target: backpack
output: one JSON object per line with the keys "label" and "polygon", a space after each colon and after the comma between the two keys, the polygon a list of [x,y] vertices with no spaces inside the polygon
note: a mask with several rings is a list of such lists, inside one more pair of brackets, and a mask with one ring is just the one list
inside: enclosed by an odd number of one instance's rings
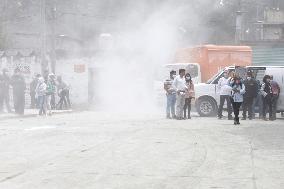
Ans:
{"label": "backpack", "polygon": [[54,85],[50,82],[48,82],[47,84],[47,88],[46,92],[47,90],[47,95],[51,95],[55,93],[55,85]]}

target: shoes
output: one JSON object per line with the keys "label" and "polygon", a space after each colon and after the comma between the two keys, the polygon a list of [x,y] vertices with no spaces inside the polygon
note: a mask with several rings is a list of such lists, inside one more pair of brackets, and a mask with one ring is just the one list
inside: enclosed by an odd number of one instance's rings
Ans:
{"label": "shoes", "polygon": [[240,125],[239,118],[234,118],[234,125]]}
{"label": "shoes", "polygon": [[246,120],[246,118],[244,117],[240,120]]}

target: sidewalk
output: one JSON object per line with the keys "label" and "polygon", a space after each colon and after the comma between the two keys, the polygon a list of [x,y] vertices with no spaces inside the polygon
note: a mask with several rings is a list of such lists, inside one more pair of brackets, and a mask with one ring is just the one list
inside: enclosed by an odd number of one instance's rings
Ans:
{"label": "sidewalk", "polygon": [[[25,109],[25,111],[24,115],[19,115],[12,113],[4,113],[0,114],[0,120],[10,119],[19,118],[23,118],[34,117],[38,116],[38,114],[39,110],[35,109]],[[67,113],[71,113],[74,111],[71,109],[67,110],[52,110],[52,115]]]}

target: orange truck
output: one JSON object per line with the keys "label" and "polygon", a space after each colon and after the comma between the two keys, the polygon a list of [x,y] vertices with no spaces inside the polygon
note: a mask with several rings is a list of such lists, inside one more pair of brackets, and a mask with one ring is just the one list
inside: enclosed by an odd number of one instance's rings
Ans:
{"label": "orange truck", "polygon": [[187,48],[179,49],[176,53],[174,62],[182,63],[195,62],[200,65],[201,73],[201,82],[205,82],[213,76],[220,70],[226,67],[231,66],[248,66],[252,65],[252,51],[251,47],[247,46],[225,46],[209,45],[200,46],[191,48]]}

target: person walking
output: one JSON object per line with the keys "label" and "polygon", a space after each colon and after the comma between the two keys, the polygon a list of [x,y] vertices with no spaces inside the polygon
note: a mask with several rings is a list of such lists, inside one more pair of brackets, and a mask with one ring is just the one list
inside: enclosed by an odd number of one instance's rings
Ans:
{"label": "person walking", "polygon": [[244,95],[244,101],[242,105],[243,109],[243,115],[242,120],[246,120],[247,116],[247,112],[248,114],[249,121],[253,119],[253,104],[254,100],[257,96],[258,89],[258,85],[256,81],[252,76],[252,73],[248,71],[247,76],[243,83],[244,83],[246,91]]}
{"label": "person walking", "polygon": [[35,98],[35,93],[36,95],[35,90],[36,88],[38,83],[38,79],[42,76],[40,74],[36,74],[31,83],[30,84],[30,91],[31,103],[30,107],[31,109],[38,108],[38,106],[37,102]]}
{"label": "person walking", "polygon": [[170,73],[170,78],[165,81],[164,84],[164,89],[166,92],[167,101],[166,114],[167,119],[171,119],[171,118],[175,119],[176,117],[175,112],[176,96],[176,92],[173,87],[173,85],[172,87],[174,79],[176,76],[176,71],[172,70]]}
{"label": "person walking", "polygon": [[192,81],[191,75],[188,72],[185,76],[186,84],[187,89],[186,89],[185,93],[185,97],[184,114],[184,119],[191,119],[191,103],[192,97],[193,99],[195,95],[194,90],[194,85]]}
{"label": "person walking", "polygon": [[39,108],[39,115],[46,115],[46,104],[45,106],[46,99],[45,101],[46,97],[46,92],[47,86],[45,82],[44,83],[44,78],[42,77],[40,77],[38,81],[38,82],[35,92],[36,92],[36,96],[35,96],[38,102]]}
{"label": "person walking", "polygon": [[271,80],[272,96],[272,120],[276,120],[277,108],[277,103],[279,98],[280,92],[280,88],[278,83],[273,79],[273,75],[270,76]]}
{"label": "person walking", "polygon": [[59,101],[57,105],[57,108],[58,106],[61,111],[65,105],[65,109],[68,109],[68,104],[69,104],[67,100],[67,95],[68,87],[66,83],[64,82],[63,81],[61,76],[58,76],[57,78],[57,82],[58,96],[60,97]]}
{"label": "person walking", "polygon": [[19,68],[17,68],[14,70],[14,74],[11,78],[11,83],[13,90],[13,97],[15,113],[18,114],[22,115],[24,114],[25,104],[25,95],[26,85],[25,80],[21,73]]}
{"label": "person walking", "polygon": [[185,80],[185,69],[179,69],[179,75],[176,77],[175,78],[173,82],[173,86],[176,92],[176,119],[178,120],[182,120],[183,118],[183,110],[185,102],[185,92],[187,88]]}
{"label": "person walking", "polygon": [[232,88],[231,96],[231,100],[233,108],[234,114],[234,125],[236,125],[240,124],[239,119],[239,114],[240,108],[242,104],[243,100],[243,95],[244,95],[246,91],[245,89],[245,85],[241,82],[241,78],[238,76],[234,76],[230,81],[230,85]]}
{"label": "person walking", "polygon": [[9,93],[10,87],[10,78],[8,74],[8,69],[4,68],[2,71],[2,75],[0,75],[0,112],[3,112],[4,104],[5,104],[7,112],[9,113],[11,112],[10,101],[10,91]]}
{"label": "person walking", "polygon": [[230,120],[232,120],[232,109],[230,97],[232,89],[229,85],[229,76],[228,72],[224,72],[224,76],[223,77],[219,79],[218,84],[218,88],[220,91],[220,104],[218,110],[218,119],[222,119],[223,116],[222,113],[225,100],[227,104],[228,118]]}
{"label": "person walking", "polygon": [[273,120],[272,111],[272,100],[273,94],[272,90],[271,83],[270,84],[271,79],[269,75],[265,75],[263,79],[263,83],[261,87],[261,91],[263,98],[263,106],[262,113],[263,117],[262,119],[266,121],[267,121],[266,115],[267,113],[267,108],[269,112],[269,120]]}

